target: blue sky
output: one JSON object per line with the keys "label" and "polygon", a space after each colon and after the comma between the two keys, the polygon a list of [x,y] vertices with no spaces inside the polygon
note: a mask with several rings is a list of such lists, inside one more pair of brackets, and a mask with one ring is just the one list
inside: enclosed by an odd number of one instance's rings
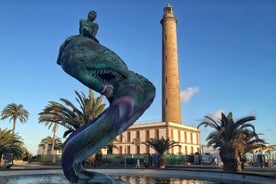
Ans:
{"label": "blue sky", "polygon": [[[38,115],[50,100],[58,101],[62,97],[76,103],[74,90],[81,91],[87,94],[89,89],[65,73],[56,63],[59,47],[67,37],[78,34],[79,24],[79,19],[86,18],[89,10],[96,10],[98,14],[96,21],[99,25],[97,37],[101,43],[115,52],[124,60],[130,69],[145,76],[152,81],[157,88],[156,98],[152,105],[136,123],[144,123],[161,121],[161,28],[160,21],[163,15],[163,9],[168,2],[174,7],[174,13],[178,20],[177,27],[179,68],[182,105],[182,120],[185,125],[197,126],[206,114],[215,117],[222,111],[226,113],[233,112],[235,120],[250,115],[256,115],[256,120],[252,122],[258,133],[264,133],[263,137],[269,144],[276,144],[276,108],[276,1],[270,0],[172,0],[133,1],[121,0],[114,1],[102,0],[67,0],[53,1],[33,0],[19,1],[12,0],[6,1],[0,0],[0,86],[1,92],[0,109],[11,103],[23,104],[30,114],[27,124],[17,123],[16,131],[22,136],[28,149],[34,154],[41,139],[52,135],[51,130],[38,122]],[[211,130],[201,127],[201,142],[206,144],[205,139]],[[0,121],[0,128],[12,128],[12,124],[7,121]],[[57,135],[61,138],[64,130],[61,126]]]}

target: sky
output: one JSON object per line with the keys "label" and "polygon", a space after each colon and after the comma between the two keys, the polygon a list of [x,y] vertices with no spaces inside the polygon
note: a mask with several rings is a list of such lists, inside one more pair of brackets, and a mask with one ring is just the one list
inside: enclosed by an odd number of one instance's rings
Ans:
{"label": "sky", "polygon": [[[162,55],[161,38],[162,28],[160,22],[163,15],[163,9],[169,2],[174,8],[174,13],[178,21],[177,26],[178,52],[182,120],[183,124],[195,127],[204,120],[204,116],[219,117],[221,112],[227,113],[232,112],[235,120],[251,115],[256,115],[256,120],[251,122],[255,127],[257,133],[263,133],[262,138],[272,145],[276,144],[276,29],[276,1],[272,0],[141,0],[134,1],[122,0],[58,0],[27,0],[23,1],[13,0],[0,0],[0,108],[1,112],[9,103],[22,104],[30,114],[27,122],[23,124],[18,121],[16,131],[24,140],[26,146],[32,154],[36,154],[38,145],[43,137],[52,136],[51,129],[38,122],[38,115],[50,101],[61,102],[59,98],[66,98],[77,105],[74,90],[88,94],[88,88],[64,72],[56,63],[59,47],[67,37],[78,34],[80,19],[86,19],[89,10],[95,10],[98,15],[96,21],[100,26],[96,37],[101,44],[112,50],[120,56],[132,71],[143,75],[153,82],[157,89],[156,97],[153,103],[145,113],[135,123],[146,123],[162,121],[161,106],[161,84]],[[201,143],[206,144],[205,138],[212,129],[201,127]],[[12,128],[12,123],[7,120],[0,120],[0,129]],[[60,126],[56,135],[61,138],[65,129]]]}

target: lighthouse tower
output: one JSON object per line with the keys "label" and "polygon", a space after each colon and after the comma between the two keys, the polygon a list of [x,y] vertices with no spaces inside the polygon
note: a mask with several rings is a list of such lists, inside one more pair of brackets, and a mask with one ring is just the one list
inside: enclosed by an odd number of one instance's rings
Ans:
{"label": "lighthouse tower", "polygon": [[162,26],[162,122],[171,122],[175,123],[182,124],[181,118],[180,95],[179,75],[178,68],[178,58],[177,43],[177,39],[176,26],[177,20],[174,15],[173,11],[173,7],[168,3],[164,9],[164,13],[163,17],[160,22]]}

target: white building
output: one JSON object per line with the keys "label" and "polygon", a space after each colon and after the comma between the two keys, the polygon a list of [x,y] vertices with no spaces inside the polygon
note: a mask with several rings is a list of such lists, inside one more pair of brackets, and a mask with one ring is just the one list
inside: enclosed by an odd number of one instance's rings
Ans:
{"label": "white building", "polygon": [[182,146],[180,147],[175,147],[170,149],[167,153],[174,154],[193,154],[196,152],[200,152],[200,133],[199,129],[185,125],[181,125],[177,123],[167,122],[159,122],[155,123],[139,124],[131,126],[127,131],[117,137],[118,142],[113,142],[119,149],[113,149],[112,154],[140,154],[147,153],[154,154],[155,152],[153,149],[141,143],[151,138],[155,138],[158,139],[163,137],[168,138],[177,142]]}

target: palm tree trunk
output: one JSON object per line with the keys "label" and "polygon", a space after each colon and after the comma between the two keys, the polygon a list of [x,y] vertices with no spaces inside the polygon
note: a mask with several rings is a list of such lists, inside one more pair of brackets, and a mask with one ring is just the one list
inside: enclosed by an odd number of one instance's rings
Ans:
{"label": "palm tree trunk", "polygon": [[158,165],[159,163],[159,168],[164,169],[165,167],[165,156],[163,155],[159,155],[159,161]]}
{"label": "palm tree trunk", "polygon": [[222,160],[223,164],[223,171],[230,172],[237,172],[237,160],[235,154],[235,149],[229,144],[225,144],[227,145],[223,145],[220,149],[220,156]]}
{"label": "palm tree trunk", "polygon": [[[51,154],[54,154],[55,140],[55,135],[53,135],[52,146],[51,150]],[[55,133],[54,132],[54,134],[55,134]]]}
{"label": "palm tree trunk", "polygon": [[235,157],[237,161],[237,171],[240,172],[242,171],[241,163],[240,156],[238,152],[239,151],[235,151]]}
{"label": "palm tree trunk", "polygon": [[54,131],[53,130],[52,144],[51,152],[52,158],[52,163],[55,163],[56,162],[56,158],[55,155],[56,157],[54,150],[55,152],[55,140],[56,134],[55,136],[56,132]]}
{"label": "palm tree trunk", "polygon": [[13,125],[12,134],[14,137],[16,125],[16,118],[14,116],[13,121]]}

